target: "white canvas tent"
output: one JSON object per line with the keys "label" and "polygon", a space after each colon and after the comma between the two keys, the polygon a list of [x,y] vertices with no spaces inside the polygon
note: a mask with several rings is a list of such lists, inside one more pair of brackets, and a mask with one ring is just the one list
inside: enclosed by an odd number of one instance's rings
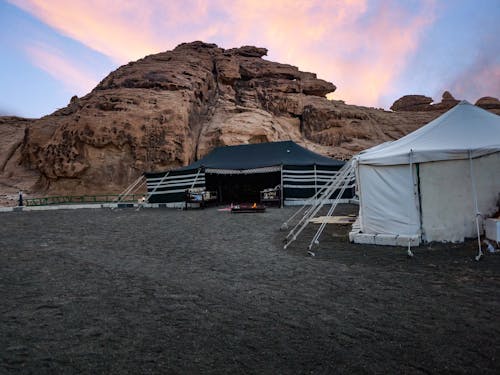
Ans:
{"label": "white canvas tent", "polygon": [[480,219],[479,213],[486,218],[495,210],[500,191],[500,117],[464,101],[420,129],[398,140],[380,145],[362,152],[354,158],[360,206],[358,229],[351,232],[351,238],[354,242],[405,245],[411,241],[414,245],[424,241],[445,241],[462,242],[464,238],[476,236],[481,227],[475,222]]}

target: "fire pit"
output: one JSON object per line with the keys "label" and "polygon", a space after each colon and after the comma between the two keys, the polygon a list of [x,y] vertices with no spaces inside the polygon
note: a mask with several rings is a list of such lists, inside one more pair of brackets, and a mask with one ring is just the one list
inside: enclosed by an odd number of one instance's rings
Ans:
{"label": "fire pit", "polygon": [[261,204],[253,203],[244,203],[240,204],[236,204],[231,207],[231,212],[234,213],[246,213],[261,212],[265,212],[265,206]]}

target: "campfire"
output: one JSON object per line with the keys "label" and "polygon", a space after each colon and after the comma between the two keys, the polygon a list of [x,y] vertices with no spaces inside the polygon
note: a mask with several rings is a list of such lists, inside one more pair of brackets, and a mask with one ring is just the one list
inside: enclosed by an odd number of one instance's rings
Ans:
{"label": "campfire", "polygon": [[251,203],[244,203],[235,205],[231,207],[231,212],[237,212],[235,213],[241,212],[239,213],[264,212],[265,210],[265,206],[261,204],[254,202],[253,204]]}

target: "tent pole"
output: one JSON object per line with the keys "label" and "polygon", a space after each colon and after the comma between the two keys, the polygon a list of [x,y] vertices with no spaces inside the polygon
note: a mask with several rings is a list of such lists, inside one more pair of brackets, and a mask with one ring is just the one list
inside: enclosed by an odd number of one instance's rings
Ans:
{"label": "tent pole", "polygon": [[197,180],[201,170],[201,168],[198,168],[198,170],[194,180],[190,188],[192,189],[196,183]]}
{"label": "tent pole", "polygon": [[477,234],[478,248],[478,253],[474,260],[478,261],[483,255],[480,238],[479,217],[481,214],[478,207],[477,196],[476,185],[474,176],[473,172],[472,153],[469,149],[469,164],[471,184],[475,211],[475,217]]}
{"label": "tent pole", "polygon": [[357,159],[352,159],[355,164],[356,188],[356,192],[358,196],[359,204],[358,216],[360,228],[362,231],[363,227],[363,219],[362,210],[363,204],[362,193],[361,189],[360,176],[359,163]]}
{"label": "tent pole", "polygon": [[[347,179],[351,180],[353,176],[353,170],[352,161],[349,161],[340,169],[338,174],[326,185],[323,185],[319,191],[320,195],[317,200],[315,196],[309,199],[312,203],[310,208],[308,209],[300,220],[289,233],[286,238],[286,242],[283,249],[285,249],[294,241],[296,240],[298,236],[308,224],[311,218],[314,218],[315,216],[324,205],[326,200],[339,188],[341,187],[347,177]],[[302,208],[301,207],[293,216],[300,212]]]}
{"label": "tent pole", "polygon": [[[409,257],[413,257],[413,254],[411,250],[411,218],[410,220],[411,212],[411,208],[412,202],[410,201],[408,205],[408,245],[407,254]],[[413,151],[414,150],[410,149],[409,156],[409,164],[410,172],[409,177],[410,187],[410,191],[413,197],[414,197],[413,175]]]}
{"label": "tent pole", "polygon": [[280,208],[283,208],[284,204],[284,194],[283,177],[283,164],[281,164],[280,169],[281,182],[280,183],[281,190],[280,195],[281,200],[280,201]]}
{"label": "tent pole", "polygon": [[169,171],[164,174],[164,175],[157,184],[156,184],[150,194],[149,192],[145,200],[148,204],[151,197],[156,191],[163,182],[168,176],[170,172],[171,171]]}
{"label": "tent pole", "polygon": [[315,191],[315,195],[317,192],[317,171],[316,164],[314,164],[314,177]]}
{"label": "tent pole", "polygon": [[143,185],[144,181],[143,180],[144,176],[142,173],[138,178],[121,193],[118,196],[114,201],[119,202],[121,201],[123,197],[129,194],[135,189],[136,189],[137,185],[142,181],[142,182],[139,186],[139,187]]}
{"label": "tent pole", "polygon": [[[317,204],[319,204],[318,199],[322,197],[328,191],[330,191],[332,185],[336,183],[338,175],[343,172],[347,165],[350,161],[343,165],[336,173],[334,177],[329,181],[319,187],[318,192],[313,196],[307,199],[305,203],[290,217],[282,224],[281,229],[284,230],[288,229],[288,223],[289,223],[304,210],[303,218],[299,222],[296,227],[314,210]],[[291,235],[289,234],[287,238]]]}
{"label": "tent pole", "polygon": [[[339,191],[335,190],[333,195],[336,195],[327,214],[322,221],[320,226],[315,235],[311,241],[308,249],[311,250],[314,244],[319,245],[319,239],[327,223],[327,218],[332,216],[334,211],[341,199],[344,192],[351,182],[353,177],[355,177],[355,169],[351,164],[349,173],[345,176],[342,187]],[[313,252],[309,251],[309,254],[313,256],[315,255]],[[326,198],[327,199],[331,198],[328,195]]]}

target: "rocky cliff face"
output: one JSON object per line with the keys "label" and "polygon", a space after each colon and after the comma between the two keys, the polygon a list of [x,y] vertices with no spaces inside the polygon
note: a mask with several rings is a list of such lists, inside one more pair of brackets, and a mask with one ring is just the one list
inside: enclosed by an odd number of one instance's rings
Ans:
{"label": "rocky cliff face", "polygon": [[[391,110],[399,112],[403,111],[414,112],[442,111],[446,111],[452,108],[461,101],[456,99],[455,99],[451,93],[446,90],[442,95],[441,102],[437,103],[433,103],[433,98],[420,95],[406,95],[395,101],[391,107]],[[500,113],[500,102],[497,98],[489,97],[483,97],[478,100],[475,105],[492,112],[498,114]]]}
{"label": "rocky cliff face", "polygon": [[[317,78],[314,73],[301,72],[296,67],[264,60],[267,49],[248,46],[225,50],[213,44],[194,42],[180,45],[173,50],[149,56],[121,67],[106,77],[91,93],[81,98],[73,97],[68,106],[40,119],[30,121],[21,119],[3,119],[0,128],[0,181],[5,191],[7,185],[42,195],[53,194],[118,193],[144,171],[158,171],[185,165],[205,155],[217,146],[285,140],[293,140],[314,151],[327,155],[345,159],[361,150],[384,141],[396,139],[437,117],[445,108],[428,108],[432,100],[421,101],[424,111],[411,111],[407,105],[394,107],[395,113],[372,108],[347,105],[340,101],[328,101],[324,95],[337,89],[333,84]],[[494,106],[492,97],[484,105]]]}

